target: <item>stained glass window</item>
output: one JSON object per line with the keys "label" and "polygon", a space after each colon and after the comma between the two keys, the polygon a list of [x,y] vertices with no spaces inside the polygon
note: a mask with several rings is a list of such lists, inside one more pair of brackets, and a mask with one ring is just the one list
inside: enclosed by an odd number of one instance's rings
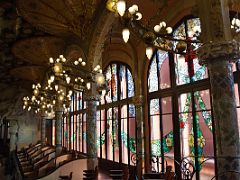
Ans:
{"label": "stained glass window", "polygon": [[148,81],[148,86],[149,92],[157,91],[158,89],[158,85],[157,66],[156,57],[155,55],[151,63],[149,72]]}
{"label": "stained glass window", "polygon": [[[191,160],[195,166],[199,165],[200,175],[208,173],[214,174],[214,160],[204,164],[205,165],[200,165],[201,162],[206,159],[205,156],[214,156],[211,104],[208,87],[202,88],[204,87],[199,86],[200,80],[207,79],[208,77],[207,68],[200,65],[195,53],[200,44],[198,43],[190,44],[185,44],[187,49],[183,52],[189,55],[185,55],[173,54],[173,56],[168,56],[168,53],[158,50],[155,53],[149,65],[148,81],[149,103],[149,117],[150,133],[151,157],[158,156],[162,162],[156,163],[152,163],[152,167],[157,171],[164,171],[164,160],[175,168],[174,158],[180,161],[179,157],[174,157],[174,152],[181,154],[181,157],[193,156],[188,160]],[[180,39],[188,39],[195,40],[201,31],[201,26],[199,18],[191,18],[189,19],[183,19],[175,29],[173,32],[173,37]],[[174,133],[174,128],[179,128],[180,132],[180,135]],[[175,146],[175,141],[180,142],[180,147]],[[175,49],[179,42],[175,42],[174,47]],[[173,112],[178,113],[178,117],[173,115]],[[188,89],[196,89],[193,93]],[[175,73],[170,76],[170,71]],[[200,158],[194,158],[197,154]]]}
{"label": "stained glass window", "polygon": [[[125,100],[134,96],[134,82],[132,74],[128,66],[123,64],[114,63],[109,65],[106,69],[105,74],[110,90],[105,97],[104,101],[99,106],[101,113],[101,125],[99,130],[102,134],[102,144],[100,157],[105,158],[112,161],[126,163],[124,164],[134,165],[130,158],[136,153],[136,143],[135,139],[136,133],[135,129],[136,124],[135,117],[135,106],[128,103],[129,100]],[[123,100],[124,104],[120,102]],[[103,106],[109,107],[107,108]]]}
{"label": "stained glass window", "polygon": [[[197,49],[200,45],[200,43],[193,43],[190,45],[184,45],[188,47],[187,48],[184,52],[187,54],[185,55],[175,55],[175,60],[174,58],[175,63],[176,81],[177,85],[181,85],[200,80],[207,78],[208,76],[206,67],[200,65],[197,56],[195,55]],[[194,19],[189,19],[184,21],[173,33],[175,38],[181,39],[182,37],[192,40],[196,40],[196,37],[199,36],[200,31],[201,33],[200,23],[200,19],[198,18],[192,18]]]}

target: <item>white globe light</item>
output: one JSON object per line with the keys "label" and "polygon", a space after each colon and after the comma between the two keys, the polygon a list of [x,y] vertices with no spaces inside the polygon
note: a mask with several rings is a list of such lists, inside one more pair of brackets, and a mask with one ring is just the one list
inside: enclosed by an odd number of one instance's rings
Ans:
{"label": "white globe light", "polygon": [[173,30],[172,29],[171,27],[167,27],[166,30],[168,34],[171,34]]}
{"label": "white globe light", "polygon": [[125,12],[126,8],[126,2],[123,0],[119,0],[117,3],[117,10],[120,16],[123,16]]}
{"label": "white globe light", "polygon": [[96,81],[98,85],[101,85],[105,82],[105,78],[103,74],[99,73],[96,75]]}
{"label": "white globe light", "polygon": [[129,39],[130,33],[129,29],[128,28],[124,28],[122,31],[122,37],[125,43],[127,43]]}
{"label": "white globe light", "polygon": [[160,25],[159,25],[155,25],[154,27],[154,31],[158,33],[159,31],[160,33],[161,27]]}
{"label": "white globe light", "polygon": [[142,19],[142,15],[139,11],[137,14],[136,12],[137,19],[135,20],[141,20]]}
{"label": "white globe light", "polygon": [[153,48],[149,46],[149,47],[146,48],[146,55],[149,60],[151,59],[153,52]]}

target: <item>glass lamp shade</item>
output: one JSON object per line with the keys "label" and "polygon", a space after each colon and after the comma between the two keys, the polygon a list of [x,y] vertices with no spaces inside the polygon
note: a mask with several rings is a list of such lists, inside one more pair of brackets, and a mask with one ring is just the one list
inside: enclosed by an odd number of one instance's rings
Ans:
{"label": "glass lamp shade", "polygon": [[149,45],[146,49],[146,55],[149,60],[150,60],[153,54],[153,48],[150,46]]}
{"label": "glass lamp shade", "polygon": [[128,28],[124,28],[122,31],[122,37],[125,43],[127,43],[129,39],[130,33],[129,29]]}
{"label": "glass lamp shade", "polygon": [[105,78],[103,74],[99,73],[96,75],[96,81],[98,85],[101,85],[105,83]]}
{"label": "glass lamp shade", "polygon": [[125,12],[126,8],[126,2],[123,0],[119,0],[117,3],[117,10],[120,16],[123,16]]}
{"label": "glass lamp shade", "polygon": [[38,96],[39,92],[39,90],[38,89],[34,89],[33,93],[34,93],[35,96]]}
{"label": "glass lamp shade", "polygon": [[55,63],[54,67],[53,68],[54,71],[56,75],[60,75],[62,72],[62,64],[60,63]]}
{"label": "glass lamp shade", "polygon": [[91,88],[91,83],[89,81],[86,85],[87,89],[90,90]]}

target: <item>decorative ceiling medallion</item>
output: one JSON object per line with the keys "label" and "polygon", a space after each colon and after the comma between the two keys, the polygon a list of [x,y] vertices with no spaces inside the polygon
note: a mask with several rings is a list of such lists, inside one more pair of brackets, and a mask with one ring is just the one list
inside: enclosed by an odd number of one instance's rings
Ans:
{"label": "decorative ceiling medallion", "polygon": [[19,67],[11,70],[10,73],[12,76],[17,77],[24,80],[27,80],[35,82],[41,82],[43,80],[45,71],[46,71],[46,68],[45,68],[38,66],[22,66],[24,67]]}
{"label": "decorative ceiling medallion", "polygon": [[65,44],[63,39],[54,37],[35,37],[37,38],[32,38],[20,41],[19,41],[13,46],[12,51],[15,56],[20,59],[31,63],[37,65],[48,66],[49,57],[58,57],[58,55],[63,53],[65,50]]}
{"label": "decorative ceiling medallion", "polygon": [[90,27],[94,24],[93,22],[96,17],[96,12],[102,0],[44,0],[17,0],[17,8],[21,16],[22,16],[29,22],[33,25],[48,33],[55,35],[60,35],[58,36],[73,34],[77,35],[80,39],[84,40],[89,33]]}

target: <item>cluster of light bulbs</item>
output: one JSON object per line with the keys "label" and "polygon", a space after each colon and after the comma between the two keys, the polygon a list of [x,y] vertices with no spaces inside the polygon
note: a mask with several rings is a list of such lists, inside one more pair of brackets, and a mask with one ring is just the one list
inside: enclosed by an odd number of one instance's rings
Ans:
{"label": "cluster of light bulbs", "polygon": [[240,19],[236,18],[233,18],[231,22],[231,28],[235,30],[237,33],[240,32]]}
{"label": "cluster of light bulbs", "polygon": [[[51,71],[46,84],[43,88],[40,83],[32,85],[33,93],[32,97],[27,96],[23,98],[24,103],[23,108],[29,111],[34,108],[35,109],[35,113],[42,112],[49,115],[52,113],[57,101],[64,109],[64,112],[67,112],[68,110],[75,85],[85,86],[80,89],[85,88],[89,90],[91,89],[91,83],[95,81],[98,85],[100,87],[104,90],[102,87],[105,81],[100,65],[96,65],[96,67],[90,72],[91,78],[87,80],[86,79],[87,83],[85,83],[85,80],[81,77],[68,74],[68,72],[71,72],[71,69],[69,69],[63,65],[67,60],[62,54],[55,61],[52,57],[48,59],[51,66],[52,66]],[[74,62],[74,65],[79,65],[84,66],[87,64],[80,58]],[[74,79],[74,82],[71,83],[71,79]],[[93,74],[95,79],[91,79]]]}
{"label": "cluster of light bulbs", "polygon": [[[113,12],[115,10],[122,18],[126,14],[125,20],[126,19],[128,20],[126,21],[140,20],[142,19],[142,15],[139,11],[139,9],[137,5],[135,4],[130,7],[126,10],[126,1],[122,0],[114,1],[116,0],[109,0],[109,2],[107,4],[108,7],[112,2],[113,5],[111,6],[116,6],[116,8],[111,7]],[[157,37],[158,36],[159,36],[167,34],[171,34],[173,30],[172,29],[171,27],[167,27],[166,22],[162,21],[157,25],[154,26],[154,31]],[[130,35],[130,32],[129,28],[125,27],[122,31],[122,37],[125,43],[127,43],[129,39]],[[153,52],[153,46],[148,43],[147,42],[148,46],[146,48],[146,55],[148,59],[151,59]]]}
{"label": "cluster of light bulbs", "polygon": [[78,66],[76,65],[86,66],[86,62],[82,60],[84,59],[81,58],[77,58],[79,59],[74,61],[74,65],[75,65]]}

